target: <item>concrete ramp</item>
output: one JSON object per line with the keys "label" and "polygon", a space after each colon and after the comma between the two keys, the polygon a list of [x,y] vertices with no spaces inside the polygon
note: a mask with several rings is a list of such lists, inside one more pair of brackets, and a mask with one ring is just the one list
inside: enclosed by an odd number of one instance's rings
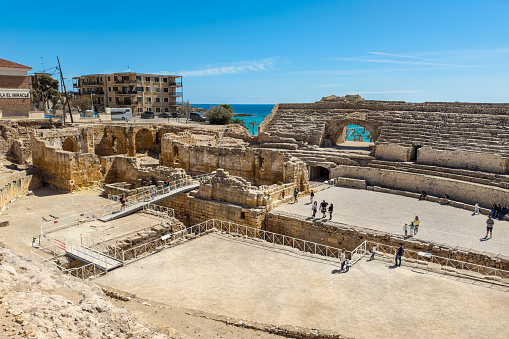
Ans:
{"label": "concrete ramp", "polygon": [[167,191],[167,193],[160,194],[153,197],[144,201],[139,202],[126,207],[124,210],[112,214],[111,213],[98,219],[104,222],[120,218],[129,215],[138,211],[142,210],[145,205],[152,204],[165,200],[174,196],[194,190],[200,187],[200,183],[195,183],[188,185],[184,186],[171,190]]}

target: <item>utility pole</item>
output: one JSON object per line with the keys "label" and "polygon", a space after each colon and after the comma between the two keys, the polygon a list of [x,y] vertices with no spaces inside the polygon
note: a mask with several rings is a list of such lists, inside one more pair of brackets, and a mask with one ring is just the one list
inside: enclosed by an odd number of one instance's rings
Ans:
{"label": "utility pole", "polygon": [[43,58],[41,55],[40,59],[41,57],[42,61],[43,73],[45,73],[45,70]]}
{"label": "utility pole", "polygon": [[[58,66],[60,73],[61,85],[64,91],[64,93],[68,107],[70,115],[71,123],[74,123],[71,110],[70,103],[70,102],[67,91],[66,90],[64,79],[62,73],[61,67],[58,56],[57,55]],[[63,105],[64,124],[65,126],[66,120],[65,105]]]}

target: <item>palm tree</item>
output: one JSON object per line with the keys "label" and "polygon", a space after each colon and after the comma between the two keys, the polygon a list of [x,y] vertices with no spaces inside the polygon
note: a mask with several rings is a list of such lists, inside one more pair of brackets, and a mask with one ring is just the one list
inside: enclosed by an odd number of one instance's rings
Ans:
{"label": "palm tree", "polygon": [[255,122],[257,121],[252,121],[247,124],[252,128],[252,133],[254,136],[255,132],[255,127],[257,123]]}

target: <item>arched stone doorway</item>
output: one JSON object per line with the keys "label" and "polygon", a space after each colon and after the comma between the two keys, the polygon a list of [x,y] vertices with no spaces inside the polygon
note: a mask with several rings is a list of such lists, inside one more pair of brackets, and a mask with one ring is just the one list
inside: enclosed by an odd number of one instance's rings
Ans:
{"label": "arched stone doorway", "polygon": [[371,148],[379,137],[382,123],[362,119],[347,118],[349,119],[336,120],[329,122],[326,126],[322,142],[321,147],[333,147],[342,149],[363,150],[371,152]]}
{"label": "arched stone doorway", "polygon": [[136,134],[135,139],[135,145],[136,153],[140,153],[153,152],[154,150],[154,137],[152,133],[149,129],[145,128],[141,128]]}
{"label": "arched stone doorway", "polygon": [[321,166],[310,166],[309,170],[309,174],[310,176],[309,180],[314,181],[324,181],[329,179],[330,173],[328,168]]}
{"label": "arched stone doorway", "polygon": [[65,151],[74,152],[80,152],[80,147],[78,141],[73,137],[67,137],[64,141],[62,145],[62,149]]}

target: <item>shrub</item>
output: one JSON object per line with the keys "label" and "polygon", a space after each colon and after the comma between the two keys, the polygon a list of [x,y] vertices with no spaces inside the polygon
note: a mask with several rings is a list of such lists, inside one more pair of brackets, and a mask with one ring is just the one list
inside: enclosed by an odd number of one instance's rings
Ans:
{"label": "shrub", "polygon": [[205,114],[211,124],[228,124],[232,118],[233,116],[233,109],[228,105],[222,105],[218,106],[211,106],[207,112]]}

